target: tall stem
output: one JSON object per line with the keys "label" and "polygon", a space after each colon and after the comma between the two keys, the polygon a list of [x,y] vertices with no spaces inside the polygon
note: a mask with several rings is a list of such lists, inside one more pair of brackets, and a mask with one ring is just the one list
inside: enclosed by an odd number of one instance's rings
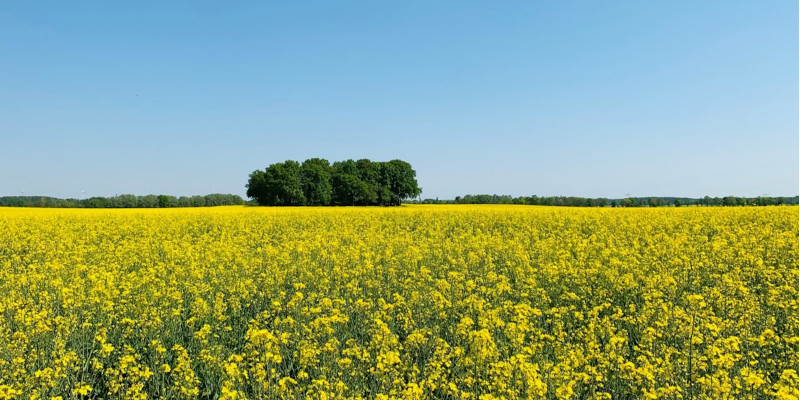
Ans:
{"label": "tall stem", "polygon": [[690,400],[693,399],[693,384],[692,367],[693,345],[693,336],[695,320],[695,315],[693,311],[692,315],[692,319],[690,331],[690,337],[689,350],[687,370],[688,379],[689,395],[688,397]]}

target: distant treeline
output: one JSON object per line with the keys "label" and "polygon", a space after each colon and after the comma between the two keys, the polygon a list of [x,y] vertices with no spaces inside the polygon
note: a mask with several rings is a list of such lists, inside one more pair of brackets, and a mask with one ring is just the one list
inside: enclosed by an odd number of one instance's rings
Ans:
{"label": "distant treeline", "polygon": [[327,159],[313,158],[301,163],[291,160],[270,165],[263,170],[257,170],[251,173],[247,185],[247,196],[254,199],[259,205],[276,206],[391,206],[401,205],[402,200],[418,196],[421,192],[416,179],[416,174],[410,164],[401,160],[393,160],[386,162],[374,162],[368,159],[337,161],[331,165]]}
{"label": "distant treeline", "polygon": [[792,197],[771,197],[763,196],[750,198],[746,197],[728,196],[722,198],[706,196],[702,198],[670,197],[637,197],[618,199],[553,196],[548,197],[530,196],[513,197],[506,195],[495,195],[482,194],[459,196],[451,200],[428,199],[409,201],[409,203],[428,204],[513,204],[559,206],[586,207],[646,207],[683,206],[751,206],[788,205],[798,205],[800,197],[796,196]]}
{"label": "distant treeline", "polygon": [[0,197],[0,206],[21,207],[83,208],[159,208],[182,207],[201,207],[246,204],[240,196],[232,194],[211,194],[202,196],[198,195],[189,197],[185,196],[178,197],[167,195],[153,195],[137,196],[130,193],[111,197],[92,197],[85,199],[77,199],[73,198],[65,199],[42,196],[8,196]]}

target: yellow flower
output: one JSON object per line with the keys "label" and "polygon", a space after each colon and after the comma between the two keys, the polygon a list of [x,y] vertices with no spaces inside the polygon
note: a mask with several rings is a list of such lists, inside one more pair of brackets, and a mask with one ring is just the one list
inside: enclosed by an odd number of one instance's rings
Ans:
{"label": "yellow flower", "polygon": [[0,209],[0,399],[87,397],[140,399],[196,397],[354,400],[451,398],[468,400],[549,398],[797,398],[798,318],[798,207],[575,208],[510,205],[407,205],[391,208],[312,208],[222,207],[187,209]]}
{"label": "yellow flower", "polygon": [[88,385],[80,383],[76,385],[76,387],[72,390],[72,394],[75,396],[79,396],[77,395],[83,396],[87,395],[92,391],[92,387]]}

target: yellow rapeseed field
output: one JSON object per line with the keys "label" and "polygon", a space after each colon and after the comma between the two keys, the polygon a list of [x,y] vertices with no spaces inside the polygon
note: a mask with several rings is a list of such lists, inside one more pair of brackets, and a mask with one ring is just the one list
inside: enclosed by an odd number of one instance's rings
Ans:
{"label": "yellow rapeseed field", "polygon": [[0,209],[0,399],[145,398],[305,399],[487,399],[798,398],[798,207],[718,208],[596,209],[519,206],[405,206],[394,208],[265,208],[239,207],[137,210]]}

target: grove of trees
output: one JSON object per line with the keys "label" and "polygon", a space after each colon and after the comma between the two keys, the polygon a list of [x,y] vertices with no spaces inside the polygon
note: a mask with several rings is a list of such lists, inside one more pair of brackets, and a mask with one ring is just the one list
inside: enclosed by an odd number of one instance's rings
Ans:
{"label": "grove of trees", "polygon": [[584,207],[671,207],[694,206],[760,206],[783,205],[797,205],[800,201],[800,197],[771,197],[767,196],[751,197],[739,197],[735,196],[694,198],[678,197],[633,197],[618,199],[557,196],[541,197],[535,195],[515,197],[507,195],[491,195],[487,194],[471,195],[467,194],[463,196],[456,196],[455,199],[445,200],[434,199],[414,200],[410,203],[433,204],[511,204],[557,206]]}
{"label": "grove of trees", "polygon": [[317,158],[311,158],[301,163],[291,160],[270,165],[263,170],[253,171],[249,177],[246,194],[260,205],[275,206],[393,206],[400,205],[403,200],[418,196],[421,192],[416,179],[416,173],[408,162],[400,160],[393,160],[386,162],[375,162],[367,159],[338,161],[330,164],[328,160]]}
{"label": "grove of trees", "polygon": [[0,206],[23,207],[79,208],[162,208],[185,207],[198,207],[232,205],[242,205],[246,203],[239,195],[231,194],[214,194],[189,196],[153,195],[138,196],[131,194],[123,194],[110,197],[92,197],[85,199],[77,199],[73,198],[65,199],[43,196],[8,196],[0,197]]}

